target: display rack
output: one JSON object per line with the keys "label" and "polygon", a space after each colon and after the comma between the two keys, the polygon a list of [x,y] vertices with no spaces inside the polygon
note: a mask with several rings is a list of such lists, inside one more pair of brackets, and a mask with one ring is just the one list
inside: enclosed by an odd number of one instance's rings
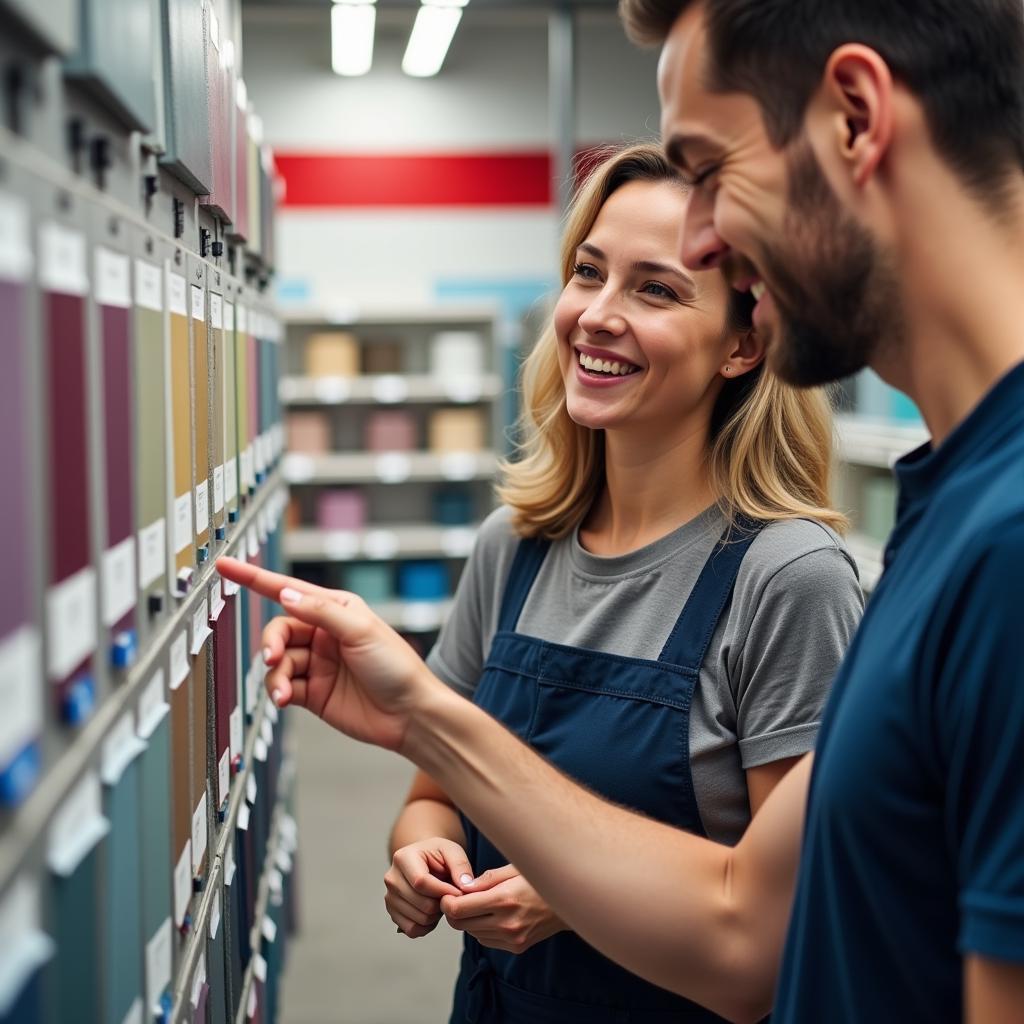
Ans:
{"label": "display rack", "polygon": [[847,413],[836,417],[838,473],[838,494],[840,507],[850,512],[854,528],[847,538],[847,546],[858,566],[862,586],[866,593],[873,591],[882,572],[885,541],[892,527],[895,515],[896,493],[892,467],[898,459],[927,440],[928,435],[923,425]]}
{"label": "display rack", "polygon": [[[360,311],[357,317],[319,312],[292,313],[287,321],[286,369],[280,388],[280,399],[287,412],[325,417],[320,451],[288,449],[282,470],[293,491],[293,505],[284,553],[297,574],[338,587],[352,583],[345,567],[365,562],[397,573],[404,562],[431,560],[447,565],[449,584],[426,600],[375,591],[364,594],[384,619],[426,648],[451,608],[451,596],[481,520],[494,506],[493,487],[505,441],[504,399],[507,388],[499,369],[496,315],[492,308],[439,308],[390,312]],[[434,414],[447,409],[476,410],[484,425],[482,444],[477,437],[462,450],[448,438],[444,451],[427,450]],[[333,331],[349,337],[360,351],[350,374],[310,374],[308,344]],[[365,521],[337,528],[321,522],[317,503],[323,493],[338,487],[355,491],[365,506]],[[479,339],[480,356],[465,373],[458,364],[441,373],[432,347],[439,336],[467,332]],[[399,449],[367,450],[370,420],[377,411],[398,410],[407,420],[409,435]],[[460,495],[466,512],[451,523],[440,522],[433,501],[447,488]],[[365,372],[382,359],[382,347],[391,363],[386,372]]]}

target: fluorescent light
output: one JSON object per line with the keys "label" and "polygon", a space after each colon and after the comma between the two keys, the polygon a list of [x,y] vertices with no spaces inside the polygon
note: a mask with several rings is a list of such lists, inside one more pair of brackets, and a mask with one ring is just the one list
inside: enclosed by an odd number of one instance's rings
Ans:
{"label": "fluorescent light", "polygon": [[357,76],[366,74],[372,66],[374,33],[376,10],[372,3],[360,3],[342,2],[333,4],[331,15],[332,31],[332,66],[335,73],[346,76]]}
{"label": "fluorescent light", "polygon": [[402,70],[410,76],[425,77],[436,75],[440,70],[462,14],[460,7],[420,6],[402,63]]}
{"label": "fluorescent light", "polygon": [[463,8],[467,6],[469,0],[422,0],[423,6],[438,7],[449,7]]}

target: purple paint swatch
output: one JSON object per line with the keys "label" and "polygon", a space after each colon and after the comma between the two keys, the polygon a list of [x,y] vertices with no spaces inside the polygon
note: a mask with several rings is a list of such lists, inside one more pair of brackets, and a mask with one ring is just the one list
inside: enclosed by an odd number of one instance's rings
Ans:
{"label": "purple paint swatch", "polygon": [[103,340],[104,408],[106,450],[108,534],[106,544],[110,547],[128,538],[133,532],[132,498],[133,490],[132,429],[132,387],[130,311],[122,308],[100,307]]}
{"label": "purple paint swatch", "polygon": [[31,554],[29,505],[31,480],[28,445],[28,411],[31,404],[27,393],[26,364],[25,308],[26,290],[22,285],[0,279],[0,322],[5,326],[0,338],[0,437],[0,476],[6,492],[0,535],[0,577],[5,581],[0,591],[0,639],[31,620],[32,590],[29,559]]}

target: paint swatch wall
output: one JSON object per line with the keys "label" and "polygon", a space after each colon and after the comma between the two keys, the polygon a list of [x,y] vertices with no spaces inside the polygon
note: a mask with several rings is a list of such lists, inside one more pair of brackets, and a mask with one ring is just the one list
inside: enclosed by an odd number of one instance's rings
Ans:
{"label": "paint swatch wall", "polygon": [[278,466],[284,440],[276,398],[281,330],[266,295],[273,272],[274,167],[244,90],[236,0],[0,0],[0,322],[0,510],[0,983],[0,1022],[60,1024],[273,1021],[287,934],[292,928],[296,833],[284,723],[262,692],[260,633],[274,608],[217,577],[213,560],[224,553],[276,568],[281,562],[280,532],[286,496]]}

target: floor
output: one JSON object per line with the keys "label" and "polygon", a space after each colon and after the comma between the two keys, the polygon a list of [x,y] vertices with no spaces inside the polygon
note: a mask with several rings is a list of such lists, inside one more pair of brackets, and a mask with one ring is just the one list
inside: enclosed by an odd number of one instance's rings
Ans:
{"label": "floor", "polygon": [[290,740],[298,756],[297,813],[299,824],[300,933],[291,940],[282,991],[280,1024],[446,1024],[462,936],[442,922],[432,935],[413,941],[397,933],[383,906],[387,835],[412,777],[412,766],[395,755],[348,740],[308,714],[296,710],[290,714]]}

